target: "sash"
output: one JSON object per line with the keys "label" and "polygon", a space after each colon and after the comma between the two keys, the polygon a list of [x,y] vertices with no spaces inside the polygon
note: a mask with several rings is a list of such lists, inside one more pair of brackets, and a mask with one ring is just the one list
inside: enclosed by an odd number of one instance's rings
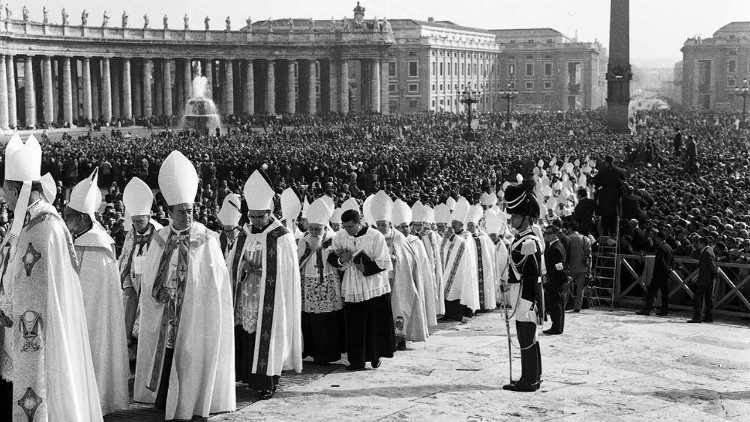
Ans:
{"label": "sash", "polygon": [[483,261],[482,244],[479,236],[473,235],[476,246],[477,252],[478,285],[479,297],[480,305],[480,309],[484,309],[485,305],[484,277],[483,266]]}
{"label": "sash", "polygon": [[[150,241],[153,237],[155,231],[155,227],[149,223],[149,227],[146,234],[142,235],[135,233],[135,229],[132,230],[133,243],[131,252],[128,257],[126,264],[121,270],[120,274],[123,281],[128,277],[130,277],[131,273],[132,264],[133,256],[136,254],[142,255],[143,254],[138,252],[143,249],[142,242],[138,242],[139,239],[143,239],[145,236]],[[123,287],[124,289],[124,282]]]}
{"label": "sash", "polygon": [[237,279],[239,271],[238,267],[243,254],[243,249],[246,241],[247,233],[241,229],[235,242],[235,251],[230,270],[230,279],[232,283],[233,299],[233,313],[236,309],[238,291],[240,283]]}
{"label": "sash", "polygon": [[[152,296],[157,302],[166,303],[162,316],[161,327],[158,338],[156,351],[151,374],[151,380],[146,388],[156,393],[160,377],[165,350],[171,343],[172,347],[176,339],[186,282],[189,262],[190,240],[190,231],[185,235],[178,235],[171,231],[160,260],[158,271],[152,290]],[[177,266],[178,278],[178,284],[173,295],[164,302],[159,299],[159,293],[163,290],[168,274],[168,269],[172,254],[175,249],[179,249]]]}
{"label": "sash", "polygon": [[[446,297],[447,297],[450,291],[455,278],[456,273],[466,246],[464,242],[462,242],[458,250],[457,249],[456,257],[450,271],[448,279],[445,288],[444,292]],[[451,250],[455,244],[451,243]],[[448,257],[450,257],[450,249],[449,251]]]}
{"label": "sash", "polygon": [[258,344],[258,356],[257,369],[254,373],[264,375],[267,373],[269,352],[272,335],[273,318],[275,307],[277,269],[277,242],[280,237],[290,232],[283,226],[279,226],[268,233],[266,237],[266,256],[265,283],[263,304],[261,329],[256,334],[256,341]]}

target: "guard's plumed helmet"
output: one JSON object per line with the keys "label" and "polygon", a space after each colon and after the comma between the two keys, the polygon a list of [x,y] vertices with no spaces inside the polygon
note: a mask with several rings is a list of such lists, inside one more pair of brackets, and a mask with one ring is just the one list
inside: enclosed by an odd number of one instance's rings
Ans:
{"label": "guard's plumed helmet", "polygon": [[537,200],[534,194],[534,184],[533,180],[526,180],[520,183],[509,185],[506,189],[504,195],[507,205],[507,213],[538,218],[540,217],[540,208]]}

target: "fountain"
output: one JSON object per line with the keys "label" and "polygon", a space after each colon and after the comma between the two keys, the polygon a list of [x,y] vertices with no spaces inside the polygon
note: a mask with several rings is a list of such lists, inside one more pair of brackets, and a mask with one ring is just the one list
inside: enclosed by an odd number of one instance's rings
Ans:
{"label": "fountain", "polygon": [[207,89],[207,78],[202,75],[201,64],[197,62],[196,76],[192,80],[192,91],[193,97],[188,100],[183,114],[181,128],[189,130],[194,130],[206,135],[215,133],[216,129],[221,127],[221,121],[215,103],[209,98],[205,97]]}

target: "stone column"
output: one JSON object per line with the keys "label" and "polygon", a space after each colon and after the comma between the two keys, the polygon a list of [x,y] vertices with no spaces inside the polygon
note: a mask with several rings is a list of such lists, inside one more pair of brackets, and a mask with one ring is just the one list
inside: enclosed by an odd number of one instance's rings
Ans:
{"label": "stone column", "polygon": [[317,104],[316,102],[317,96],[315,88],[316,86],[316,60],[309,60],[307,64],[309,77],[307,81],[307,95],[308,109],[305,111],[309,114],[313,115],[317,113]]}
{"label": "stone column", "polygon": [[79,95],[79,90],[78,92],[79,84],[77,66],[77,59],[71,57],[71,90],[73,94],[72,97],[72,111],[73,121],[71,121],[71,125],[73,125],[73,122],[77,120],[80,114],[80,109],[79,104],[81,104],[81,99],[82,95]]}
{"label": "stone column", "polygon": [[295,60],[287,60],[286,85],[286,91],[285,89],[286,97],[285,101],[286,105],[286,109],[285,112],[289,114],[296,114],[296,101],[295,80],[295,76],[294,72],[295,66]]}
{"label": "stone column", "polygon": [[254,100],[255,102],[254,93],[254,76],[253,61],[249,59],[245,61],[245,70],[244,89],[243,112],[247,114],[254,114]]}
{"label": "stone column", "polygon": [[179,104],[179,107],[182,108],[186,105],[187,101],[193,96],[192,91],[192,67],[190,59],[183,59],[183,104]]}
{"label": "stone column", "polygon": [[265,111],[269,114],[276,114],[275,105],[275,60],[266,60],[267,68],[266,86],[265,105]]}
{"label": "stone column", "polygon": [[143,96],[143,117],[153,117],[152,86],[153,60],[148,59],[143,62],[143,80],[142,84]]}
{"label": "stone column", "polygon": [[0,130],[5,131],[9,130],[9,112],[8,90],[6,64],[6,59],[8,57],[4,55],[0,55]]}
{"label": "stone column", "polygon": [[97,58],[93,58],[91,61],[91,67],[92,71],[91,76],[91,83],[92,87],[91,91],[92,95],[92,115],[93,119],[98,121],[102,115],[102,111],[101,100],[102,96],[101,89],[101,60]]}
{"label": "stone column", "polygon": [[153,114],[156,116],[161,116],[164,114],[163,103],[163,59],[154,59],[153,76]]}
{"label": "stone column", "polygon": [[213,99],[213,60],[204,60],[202,67],[204,75],[207,79],[206,94],[206,98]]}
{"label": "stone column", "polygon": [[102,116],[106,121],[110,121],[112,118],[112,91],[111,80],[110,59],[105,57],[101,59],[102,63],[101,88],[102,98]]}
{"label": "stone column", "polygon": [[163,98],[163,114],[170,117],[173,113],[172,94],[172,81],[171,60],[165,59],[162,66],[162,76]]}
{"label": "stone column", "polygon": [[143,93],[142,86],[143,75],[142,77],[142,61],[139,59],[134,59],[137,61],[131,63],[131,82],[132,90],[131,94],[132,104],[132,110],[134,118],[143,116],[142,97]]}
{"label": "stone column", "polygon": [[380,102],[381,98],[380,87],[381,83],[380,70],[380,60],[370,60],[369,62],[371,71],[370,72],[370,100],[371,110],[375,112],[380,112]]}
{"label": "stone column", "polygon": [[380,62],[380,74],[381,78],[380,87],[380,112],[385,115],[390,114],[389,107],[389,84],[390,80],[389,71],[389,63],[386,59]]}
{"label": "stone column", "polygon": [[11,55],[5,56],[7,76],[8,113],[8,123],[11,128],[16,128],[18,124],[17,105],[15,67],[15,57]]}
{"label": "stone column", "polygon": [[83,105],[84,117],[87,121],[91,121],[93,117],[92,110],[92,85],[91,81],[90,58],[86,57],[82,59],[82,68],[83,90]]}
{"label": "stone column", "polygon": [[337,69],[334,60],[330,59],[321,62],[321,105],[324,111],[335,112],[339,111],[338,104],[339,100],[338,91],[339,79]]}
{"label": "stone column", "polygon": [[226,115],[234,114],[234,83],[233,60],[228,60],[224,62],[225,77],[224,90],[223,101],[224,99],[224,110],[222,110],[225,116]]}
{"label": "stone column", "polygon": [[42,61],[43,67],[42,66],[43,102],[43,114],[46,125],[50,125],[55,121],[54,112],[53,85],[52,76],[52,62],[51,57],[45,56]]}
{"label": "stone column", "polygon": [[131,66],[130,59],[124,58],[122,61],[122,116],[127,119],[133,119],[132,102],[131,72]]}
{"label": "stone column", "polygon": [[122,78],[121,74],[122,70],[121,63],[119,59],[114,59],[111,63],[111,67],[112,105],[112,113],[115,118],[122,118],[121,97],[121,82]]}
{"label": "stone column", "polygon": [[25,63],[24,81],[25,87],[25,121],[27,127],[36,128],[36,101],[33,71],[33,56],[26,56]]}
{"label": "stone column", "polygon": [[339,70],[339,111],[344,114],[349,114],[349,75],[348,62],[345,60],[341,60]]}
{"label": "stone column", "polygon": [[63,116],[64,120],[72,125],[73,123],[72,81],[71,66],[71,59],[68,57],[63,57]]}

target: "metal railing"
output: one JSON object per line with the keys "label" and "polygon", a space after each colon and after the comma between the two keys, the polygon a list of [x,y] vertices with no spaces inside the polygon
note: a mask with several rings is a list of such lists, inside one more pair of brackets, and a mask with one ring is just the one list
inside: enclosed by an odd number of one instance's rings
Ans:
{"label": "metal railing", "polygon": [[[750,317],[750,264],[718,262],[718,272],[714,285],[714,314],[744,317]],[[642,305],[646,289],[653,275],[655,255],[618,255],[616,265],[615,289],[614,296],[616,305]],[[687,257],[675,257],[675,267],[670,275],[669,285],[670,309],[692,310],[693,293],[691,289],[691,282],[698,276],[698,260]]]}

